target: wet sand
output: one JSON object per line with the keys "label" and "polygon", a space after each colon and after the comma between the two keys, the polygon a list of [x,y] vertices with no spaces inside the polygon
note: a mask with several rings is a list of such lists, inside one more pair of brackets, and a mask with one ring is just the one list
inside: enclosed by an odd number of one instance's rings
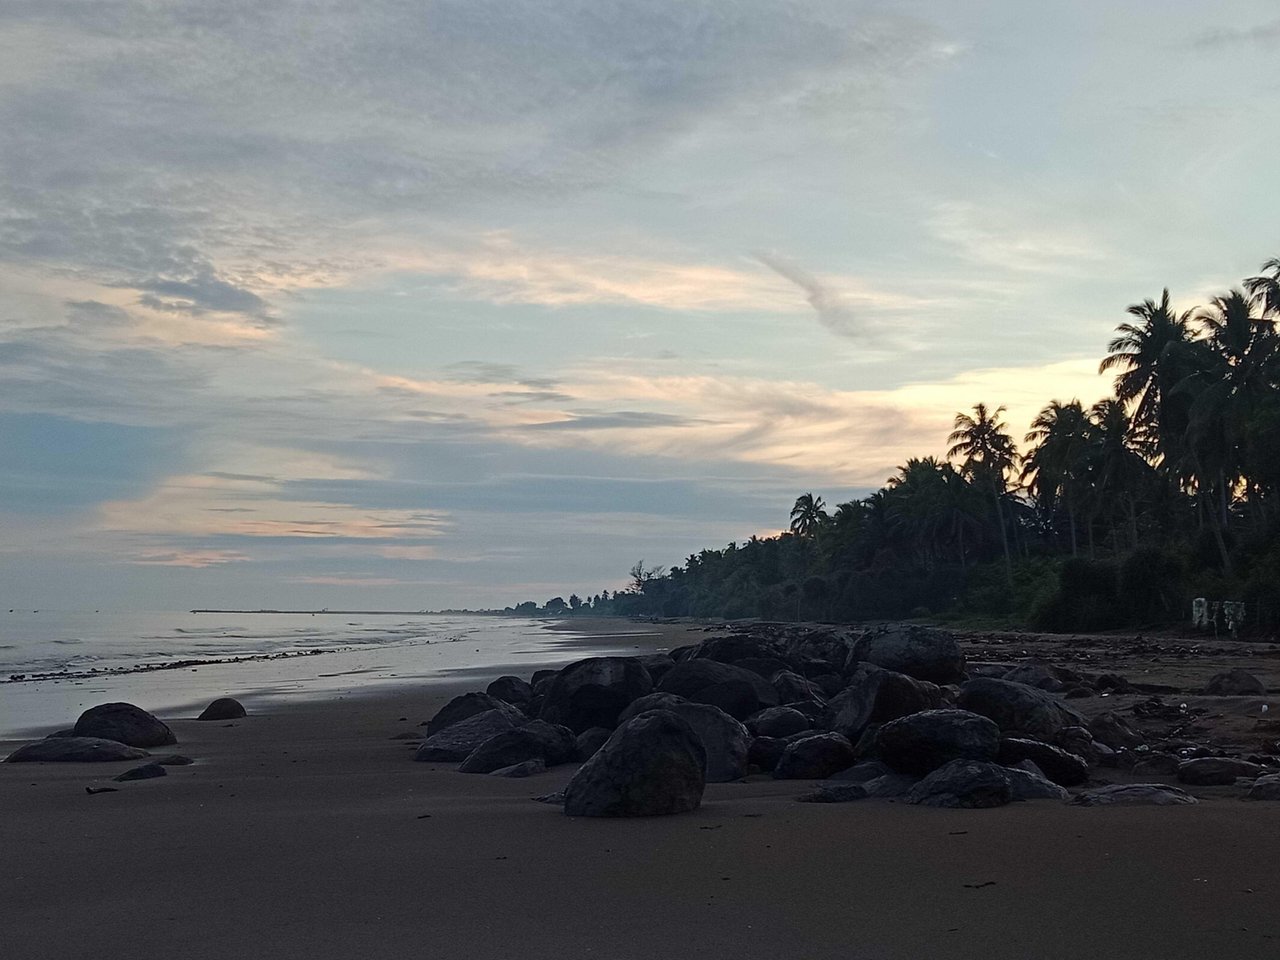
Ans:
{"label": "wet sand", "polygon": [[[1195,791],[1205,802],[1191,807],[1077,808],[1046,800],[978,811],[926,809],[885,801],[822,805],[793,802],[810,784],[762,779],[708,786],[703,808],[693,814],[644,820],[576,820],[530,798],[559,788],[573,773],[567,766],[527,780],[462,775],[449,766],[412,762],[413,743],[389,739],[428,718],[450,696],[485,685],[471,677],[427,688],[284,706],[227,724],[168,718],[192,767],[170,767],[164,779],[117,784],[115,793],[85,794],[130,764],[0,764],[0,894],[5,958],[283,957],[599,958],[984,958],[1273,956],[1279,951],[1280,805],[1239,801],[1226,787]],[[668,647],[701,638],[684,624],[647,637],[619,638],[624,649]]]}

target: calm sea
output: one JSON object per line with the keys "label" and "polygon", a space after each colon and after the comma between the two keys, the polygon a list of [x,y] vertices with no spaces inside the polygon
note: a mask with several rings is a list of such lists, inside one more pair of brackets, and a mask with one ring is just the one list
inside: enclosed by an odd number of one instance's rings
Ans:
{"label": "calm sea", "polygon": [[[215,696],[234,695],[248,706],[271,699],[346,695],[371,688],[444,679],[474,673],[479,687],[501,672],[527,673],[538,667],[590,655],[577,634],[548,630],[546,621],[512,618],[412,615],[116,613],[42,611],[0,611],[0,738],[46,733],[72,724],[80,712],[97,703],[123,699],[168,716],[193,715]],[[620,621],[618,634],[633,632],[630,624]],[[600,638],[602,651],[618,641]]]}

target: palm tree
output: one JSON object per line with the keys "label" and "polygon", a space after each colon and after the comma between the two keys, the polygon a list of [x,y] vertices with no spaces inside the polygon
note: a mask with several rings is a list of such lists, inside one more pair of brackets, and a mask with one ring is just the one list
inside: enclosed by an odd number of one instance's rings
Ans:
{"label": "palm tree", "polygon": [[816,535],[818,529],[828,522],[829,518],[825,511],[825,505],[821,497],[815,498],[812,493],[805,493],[796,500],[790,515],[791,520],[789,529],[794,534],[804,539],[810,538]]}
{"label": "palm tree", "polygon": [[1103,399],[1089,409],[1090,431],[1089,445],[1085,453],[1091,499],[1090,530],[1093,518],[1106,504],[1119,503],[1124,507],[1130,530],[1131,542],[1135,548],[1138,541],[1137,518],[1137,503],[1142,491],[1148,483],[1152,471],[1144,452],[1141,436],[1135,430],[1123,403],[1116,399]]}
{"label": "palm tree", "polygon": [[1139,428],[1149,432],[1160,453],[1171,460],[1175,456],[1185,419],[1175,415],[1175,404],[1168,401],[1168,395],[1187,372],[1185,346],[1191,340],[1190,311],[1178,314],[1171,307],[1168,288],[1164,288],[1159,305],[1150,299],[1129,306],[1126,311],[1139,322],[1124,322],[1117,327],[1117,335],[1108,345],[1108,356],[1101,361],[1099,373],[1117,369],[1114,387],[1117,398],[1126,404],[1135,403],[1134,420]]}
{"label": "palm tree", "polygon": [[1025,442],[1036,444],[1025,458],[1020,477],[1051,516],[1056,515],[1056,503],[1060,502],[1067,513],[1073,557],[1078,553],[1076,514],[1088,484],[1085,459],[1091,439],[1091,424],[1080,402],[1076,399],[1064,405],[1055,399],[1039,412],[1025,438]]}
{"label": "palm tree", "polygon": [[1259,308],[1264,316],[1280,316],[1280,258],[1271,258],[1262,265],[1262,275],[1246,279],[1243,284],[1250,295],[1252,304]]}
{"label": "palm tree", "polygon": [[995,504],[996,518],[1006,563],[1006,574],[1012,579],[1011,560],[1002,506],[1002,501],[1007,492],[1007,475],[1014,467],[1018,458],[1016,447],[1004,424],[999,418],[1006,408],[1001,406],[991,413],[983,402],[974,406],[974,416],[957,412],[954,421],[954,429],[947,439],[951,446],[946,454],[949,459],[962,458],[961,471],[971,482],[989,491]]}

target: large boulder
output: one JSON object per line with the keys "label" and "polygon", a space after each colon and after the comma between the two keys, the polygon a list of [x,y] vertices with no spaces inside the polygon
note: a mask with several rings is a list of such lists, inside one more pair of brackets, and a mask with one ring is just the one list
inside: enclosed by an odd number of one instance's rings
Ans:
{"label": "large boulder", "polygon": [[113,740],[135,747],[145,748],[173,744],[178,741],[168,726],[148,712],[132,704],[116,702],[96,706],[82,713],[74,727],[74,736]]}
{"label": "large boulder", "polygon": [[826,691],[819,685],[790,670],[784,670],[775,674],[772,678],[772,683],[781,703],[788,703],[798,701],[808,701],[825,702],[827,698]]}
{"label": "large boulder", "polygon": [[582,760],[588,759],[596,753],[611,736],[612,731],[606,728],[594,727],[588,729],[577,735],[576,739],[577,749],[577,759]]}
{"label": "large boulder", "polygon": [[992,678],[979,678],[965,682],[961,687],[956,706],[990,718],[1006,733],[1024,733],[1037,737],[1052,738],[1065,728],[1084,724],[1083,718],[1075,711],[1058,702],[1053,696],[1039,689],[1015,682]]}
{"label": "large boulder", "polygon": [[675,694],[691,701],[713,704],[740,721],[766,707],[777,705],[779,701],[774,687],[757,673],[713,660],[694,658],[679,663],[664,675],[657,688],[659,692]]}
{"label": "large boulder", "polygon": [[1013,799],[1018,800],[1052,799],[1062,801],[1068,800],[1070,795],[1064,788],[1048,779],[1036,765],[1029,761],[1024,761],[1019,766],[1003,768],[1005,775],[1009,782]]}
{"label": "large boulder", "polygon": [[1250,800],[1262,800],[1273,801],[1280,800],[1280,774],[1267,774],[1256,779],[1250,788],[1246,798]]}
{"label": "large boulder", "polygon": [[1177,779],[1183,783],[1200,786],[1231,785],[1239,778],[1255,779],[1269,772],[1268,768],[1244,760],[1222,757],[1204,757],[1182,761],[1177,768]]}
{"label": "large boulder", "polygon": [[506,701],[486,693],[470,692],[454,698],[444,705],[427,723],[427,735],[431,736],[454,724],[476,715],[490,711],[496,710],[505,714],[515,723],[520,723],[527,719],[517,707]]}
{"label": "large boulder", "polygon": [[642,656],[638,658],[643,666],[649,674],[653,683],[657,683],[663,675],[675,665],[674,659],[668,653],[656,653]]}
{"label": "large boulder", "polygon": [[465,773],[487,773],[536,759],[548,767],[571,762],[577,758],[578,746],[574,734],[568,728],[538,720],[499,733],[480,744],[465,758],[459,769]]}
{"label": "large boulder", "polygon": [[830,729],[842,734],[855,742],[871,724],[884,722],[937,707],[942,703],[942,692],[936,685],[869,664],[860,664],[855,669],[847,687],[827,703],[823,718],[824,724]]}
{"label": "large boulder", "polygon": [[531,685],[519,677],[508,675],[497,678],[489,684],[485,692],[489,696],[516,706],[523,709],[533,698],[533,689]]}
{"label": "large boulder", "polygon": [[1138,784],[1114,784],[1083,792],[1074,796],[1069,803],[1085,806],[1108,805],[1174,805],[1199,803],[1196,798],[1175,787],[1156,783],[1142,783]]}
{"label": "large boulder", "polygon": [[746,727],[720,709],[709,704],[691,702],[672,694],[656,693],[638,699],[619,716],[620,725],[641,713],[656,709],[666,710],[679,716],[689,724],[702,742],[706,753],[706,781],[711,782],[727,782],[740,779],[746,775],[751,737]]}
{"label": "large boulder", "polygon": [[450,725],[426,738],[418,747],[413,760],[427,762],[456,762],[464,760],[479,746],[494,736],[522,724],[509,713],[499,709],[492,709],[466,718]]}
{"label": "large boulder", "polygon": [[1114,750],[1133,749],[1145,743],[1145,736],[1116,712],[1105,712],[1093,718],[1087,725],[1094,740]]}
{"label": "large boulder", "polygon": [[777,737],[786,737],[810,729],[812,724],[809,718],[803,713],[791,707],[785,706],[767,708],[747,718],[745,725],[754,736]]}
{"label": "large boulder", "polygon": [[775,779],[823,779],[851,766],[856,759],[852,745],[847,738],[837,733],[825,733],[802,737],[789,743],[783,751],[772,772]]}
{"label": "large boulder", "polygon": [[924,775],[956,759],[991,761],[997,757],[1000,743],[1000,730],[991,719],[966,711],[954,709],[936,709],[917,713],[891,721],[880,727],[876,736],[876,747],[880,759],[899,772],[917,775]]}
{"label": "large boulder", "polygon": [[247,715],[245,708],[238,700],[230,697],[221,697],[212,701],[196,719],[200,721],[222,721],[242,718]]}
{"label": "large boulder", "polygon": [[965,808],[982,808],[1006,805],[1015,798],[1006,770],[995,763],[977,760],[957,759],[937,768],[908,791],[905,797],[907,803],[938,807]]}
{"label": "large boulder", "polygon": [[694,810],[699,806],[705,786],[704,772],[706,759],[702,742],[688,723],[669,711],[651,711],[634,717],[617,729],[603,747],[577,771],[564,790],[564,812],[571,816],[620,817],[667,815]]}
{"label": "large boulder", "polygon": [[731,662],[733,665],[756,673],[766,680],[772,680],[778,673],[789,672],[793,669],[790,664],[775,657],[749,657]]}
{"label": "large boulder", "polygon": [[638,659],[629,657],[594,657],[578,661],[562,669],[547,689],[540,713],[540,719],[568,727],[578,734],[592,727],[614,728],[622,711],[635,700],[652,692],[654,687],[650,676]]}
{"label": "large boulder", "polygon": [[999,745],[998,761],[1007,766],[1013,766],[1024,761],[1031,761],[1053,782],[1062,786],[1074,786],[1084,783],[1088,777],[1088,764],[1083,758],[1058,747],[1035,740],[1016,738],[1003,738]]}
{"label": "large boulder", "polygon": [[851,668],[856,662],[866,662],[920,679],[939,684],[958,682],[965,676],[965,659],[954,637],[945,631],[909,624],[890,624],[867,632],[855,642],[849,656]]}
{"label": "large boulder", "polygon": [[1237,668],[1214,675],[1207,684],[1204,693],[1210,695],[1237,696],[1261,696],[1266,694],[1267,690],[1262,681],[1252,674],[1240,668]]}
{"label": "large boulder", "polygon": [[146,750],[129,746],[119,741],[88,737],[71,736],[50,738],[24,745],[7,756],[4,762],[12,763],[25,762],[107,762],[140,759],[150,755]]}
{"label": "large boulder", "polygon": [[732,664],[736,661],[747,659],[778,659],[779,650],[770,640],[743,634],[737,634],[728,636],[712,638],[702,641],[693,648],[689,659],[707,659],[726,664]]}

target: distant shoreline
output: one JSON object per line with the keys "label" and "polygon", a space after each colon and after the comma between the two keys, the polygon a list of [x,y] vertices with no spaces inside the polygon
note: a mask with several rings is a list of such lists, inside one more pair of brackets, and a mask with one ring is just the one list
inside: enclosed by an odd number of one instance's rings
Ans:
{"label": "distant shoreline", "polygon": [[208,609],[191,609],[190,614],[261,614],[284,615],[351,615],[370,616],[385,615],[408,616],[505,616],[501,612],[479,611],[384,610],[356,610],[334,609],[305,610],[275,609]]}

